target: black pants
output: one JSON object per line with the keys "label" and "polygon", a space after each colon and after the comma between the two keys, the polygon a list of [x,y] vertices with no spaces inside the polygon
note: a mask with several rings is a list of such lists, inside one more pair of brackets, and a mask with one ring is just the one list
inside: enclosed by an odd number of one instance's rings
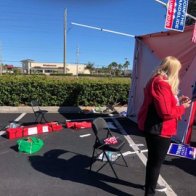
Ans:
{"label": "black pants", "polygon": [[170,138],[166,138],[150,134],[145,134],[146,141],[148,150],[148,158],[146,168],[145,190],[145,196],[150,196],[155,195],[155,190],[160,172],[161,166],[166,156],[171,140]]}

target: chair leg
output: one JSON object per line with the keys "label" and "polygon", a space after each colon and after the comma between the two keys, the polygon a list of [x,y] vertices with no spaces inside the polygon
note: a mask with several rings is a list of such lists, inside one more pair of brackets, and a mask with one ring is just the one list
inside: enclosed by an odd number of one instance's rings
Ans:
{"label": "chair leg", "polygon": [[41,117],[39,123],[42,123],[43,116],[41,115],[40,114]]}
{"label": "chair leg", "polygon": [[91,171],[93,163],[95,151],[95,149],[94,147],[92,157],[91,157],[90,170]]}
{"label": "chair leg", "polygon": [[42,123],[43,119],[46,124],[48,122],[45,117],[44,114],[40,114],[39,116],[41,116],[40,121],[38,122]]}
{"label": "chair leg", "polygon": [[35,115],[35,121],[37,124],[39,116],[39,115]]}
{"label": "chair leg", "polygon": [[[111,162],[108,156],[105,151],[103,151],[103,155],[102,160],[104,156],[106,157],[107,161],[109,164],[116,178],[119,179],[117,175]],[[91,159],[90,168],[90,172],[92,169],[93,161],[94,159],[95,149],[94,147],[93,152]],[[126,165],[127,165],[126,161],[124,160]],[[122,156],[122,153],[121,154]]]}
{"label": "chair leg", "polygon": [[127,163],[124,157],[121,152],[122,151],[119,151],[124,162],[126,167],[128,167]]}
{"label": "chair leg", "polygon": [[105,155],[110,166],[116,178],[119,179],[116,173],[110,160],[108,156],[105,151],[103,151],[104,155]]}
{"label": "chair leg", "polygon": [[45,114],[42,115],[44,116],[42,116],[45,122],[47,123],[48,122],[45,117]]}

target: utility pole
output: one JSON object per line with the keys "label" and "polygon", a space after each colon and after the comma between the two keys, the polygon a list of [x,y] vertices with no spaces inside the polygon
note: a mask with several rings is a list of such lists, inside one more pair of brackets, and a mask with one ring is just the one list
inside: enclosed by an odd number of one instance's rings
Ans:
{"label": "utility pole", "polygon": [[76,74],[78,78],[78,74],[79,70],[78,71],[79,67],[78,68],[79,64],[78,66],[79,62],[79,47],[77,47],[76,56],[76,63],[77,67]]}
{"label": "utility pole", "polygon": [[67,29],[67,9],[65,9],[64,14],[64,74],[66,74],[67,73],[66,68],[66,43]]}
{"label": "utility pole", "polygon": [[0,43],[0,76],[1,74],[2,76],[3,68],[2,65],[3,67],[2,60],[2,50],[1,41]]}

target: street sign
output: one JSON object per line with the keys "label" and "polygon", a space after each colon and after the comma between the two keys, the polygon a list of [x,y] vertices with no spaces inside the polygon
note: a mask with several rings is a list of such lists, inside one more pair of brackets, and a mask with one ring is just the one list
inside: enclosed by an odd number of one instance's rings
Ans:
{"label": "street sign", "polygon": [[186,16],[188,5],[188,0],[169,0],[168,2],[167,9],[167,13],[165,23],[165,28],[167,29],[176,30],[174,31],[179,31],[183,32],[184,30],[186,18]]}
{"label": "street sign", "polygon": [[183,144],[181,144],[171,143],[169,148],[167,154],[170,155],[186,158],[194,160],[196,159],[196,148]]}

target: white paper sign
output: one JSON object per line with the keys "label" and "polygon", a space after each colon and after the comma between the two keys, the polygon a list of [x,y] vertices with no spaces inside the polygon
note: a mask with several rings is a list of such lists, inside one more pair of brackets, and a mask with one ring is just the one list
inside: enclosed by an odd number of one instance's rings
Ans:
{"label": "white paper sign", "polygon": [[45,132],[49,132],[48,126],[43,126],[42,128],[43,134]]}
{"label": "white paper sign", "polygon": [[31,127],[33,128],[28,128],[28,135],[31,135],[39,133],[38,132],[37,127]]}

